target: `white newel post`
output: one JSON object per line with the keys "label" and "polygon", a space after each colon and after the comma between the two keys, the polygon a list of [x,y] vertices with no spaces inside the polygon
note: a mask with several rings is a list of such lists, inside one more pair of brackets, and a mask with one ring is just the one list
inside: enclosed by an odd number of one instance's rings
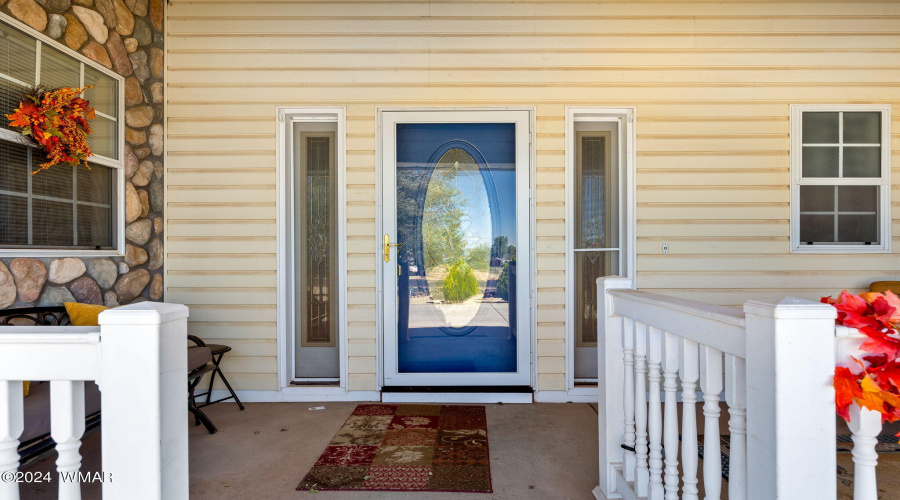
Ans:
{"label": "white newel post", "polygon": [[[8,472],[14,472],[18,471],[20,457],[18,452],[19,438],[24,430],[23,381],[4,381],[0,380],[0,474]],[[19,500],[19,492],[18,483],[11,481],[0,481],[0,498],[14,500]]]}
{"label": "white newel post", "polygon": [[835,423],[833,377],[834,369],[834,322],[837,311],[829,305],[788,297],[776,303],[752,301],[745,304],[747,340],[746,366],[747,386],[747,498],[779,500],[827,500],[836,498],[836,484]]}
{"label": "white newel post", "polygon": [[188,498],[187,335],[187,306],[172,304],[143,302],[105,311],[100,314],[101,336],[101,408],[103,417],[102,442],[103,472],[112,474],[111,480],[103,483],[103,498],[139,498],[151,500]]}
{"label": "white newel post", "polygon": [[599,485],[594,491],[595,498],[619,498],[616,492],[616,474],[613,464],[623,462],[624,452],[620,445],[624,442],[625,415],[624,402],[624,359],[623,318],[614,315],[613,298],[607,291],[618,289],[632,289],[631,279],[616,277],[607,277],[597,279],[598,293],[597,323],[598,327],[598,364],[599,382],[598,386],[599,400]]}

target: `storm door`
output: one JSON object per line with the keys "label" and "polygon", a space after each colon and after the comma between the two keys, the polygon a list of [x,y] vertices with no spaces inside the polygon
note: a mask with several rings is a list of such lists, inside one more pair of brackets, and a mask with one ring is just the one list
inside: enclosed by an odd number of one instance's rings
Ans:
{"label": "storm door", "polygon": [[382,113],[383,165],[383,233],[380,238],[379,262],[383,266],[384,330],[384,386],[531,386],[530,244],[529,233],[530,119],[528,111],[386,111]]}

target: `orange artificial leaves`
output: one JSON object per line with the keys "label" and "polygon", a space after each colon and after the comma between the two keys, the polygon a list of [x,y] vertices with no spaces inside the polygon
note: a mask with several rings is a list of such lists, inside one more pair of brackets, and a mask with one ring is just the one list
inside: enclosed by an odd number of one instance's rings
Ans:
{"label": "orange artificial leaves", "polygon": [[23,135],[32,137],[43,149],[49,161],[40,165],[40,169],[32,173],[60,164],[74,164],[81,163],[88,167],[87,160],[92,154],[87,142],[87,136],[92,131],[87,120],[95,118],[94,108],[90,106],[89,102],[80,96],[84,90],[92,87],[78,88],[62,88],[51,90],[40,87],[36,87],[27,92],[14,112],[6,116],[11,127],[20,129]]}
{"label": "orange artificial leaves", "polygon": [[855,328],[868,338],[861,344],[860,349],[870,354],[861,359],[851,358],[861,369],[857,374],[845,367],[836,367],[834,381],[837,411],[845,420],[849,420],[849,406],[855,401],[862,407],[881,412],[883,421],[900,421],[900,298],[891,291],[853,295],[844,290],[838,299],[823,297],[820,301],[833,305],[838,311],[837,324]]}

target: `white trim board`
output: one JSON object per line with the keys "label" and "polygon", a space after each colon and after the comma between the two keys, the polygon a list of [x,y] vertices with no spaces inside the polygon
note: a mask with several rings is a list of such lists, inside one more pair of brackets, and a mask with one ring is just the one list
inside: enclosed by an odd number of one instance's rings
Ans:
{"label": "white trim board", "polygon": [[585,393],[575,393],[571,390],[567,391],[536,391],[534,395],[534,401],[537,403],[598,403],[598,397],[597,390],[594,389],[593,394]]}
{"label": "white trim board", "polygon": [[[280,391],[248,390],[240,390],[234,391],[242,403],[304,402],[327,402],[331,401],[364,402],[381,401],[380,393],[376,391],[346,391],[340,388],[287,387]],[[212,401],[230,396],[229,391],[216,389],[212,393]],[[197,389],[196,394],[204,393],[206,389]],[[221,402],[234,404],[233,400]],[[198,402],[205,401],[205,398],[198,398]],[[332,392],[326,392],[322,389],[332,389]]]}
{"label": "white trim board", "polygon": [[[576,342],[574,329],[575,299],[575,252],[572,246],[574,241],[574,219],[573,215],[575,195],[574,174],[575,170],[575,121],[613,122],[618,124],[618,149],[620,176],[619,206],[621,211],[620,218],[620,274],[633,280],[636,288],[636,178],[636,107],[573,107],[567,106],[565,124],[565,195],[566,217],[566,305],[566,379],[567,397],[580,398],[590,394],[590,388],[575,388],[574,359]],[[596,401],[596,395],[591,401]],[[595,388],[593,394],[597,394]]]}

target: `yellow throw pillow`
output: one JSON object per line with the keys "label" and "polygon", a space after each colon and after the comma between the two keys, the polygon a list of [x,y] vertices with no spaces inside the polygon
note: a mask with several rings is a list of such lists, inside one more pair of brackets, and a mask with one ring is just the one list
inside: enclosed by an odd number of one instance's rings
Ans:
{"label": "yellow throw pillow", "polygon": [[71,302],[65,302],[64,305],[71,322],[72,326],[99,326],[98,319],[98,315],[109,308],[101,305],[87,304]]}
{"label": "yellow throw pillow", "polygon": [[30,389],[30,381],[24,381],[23,384],[23,397],[27,397],[29,395]]}

